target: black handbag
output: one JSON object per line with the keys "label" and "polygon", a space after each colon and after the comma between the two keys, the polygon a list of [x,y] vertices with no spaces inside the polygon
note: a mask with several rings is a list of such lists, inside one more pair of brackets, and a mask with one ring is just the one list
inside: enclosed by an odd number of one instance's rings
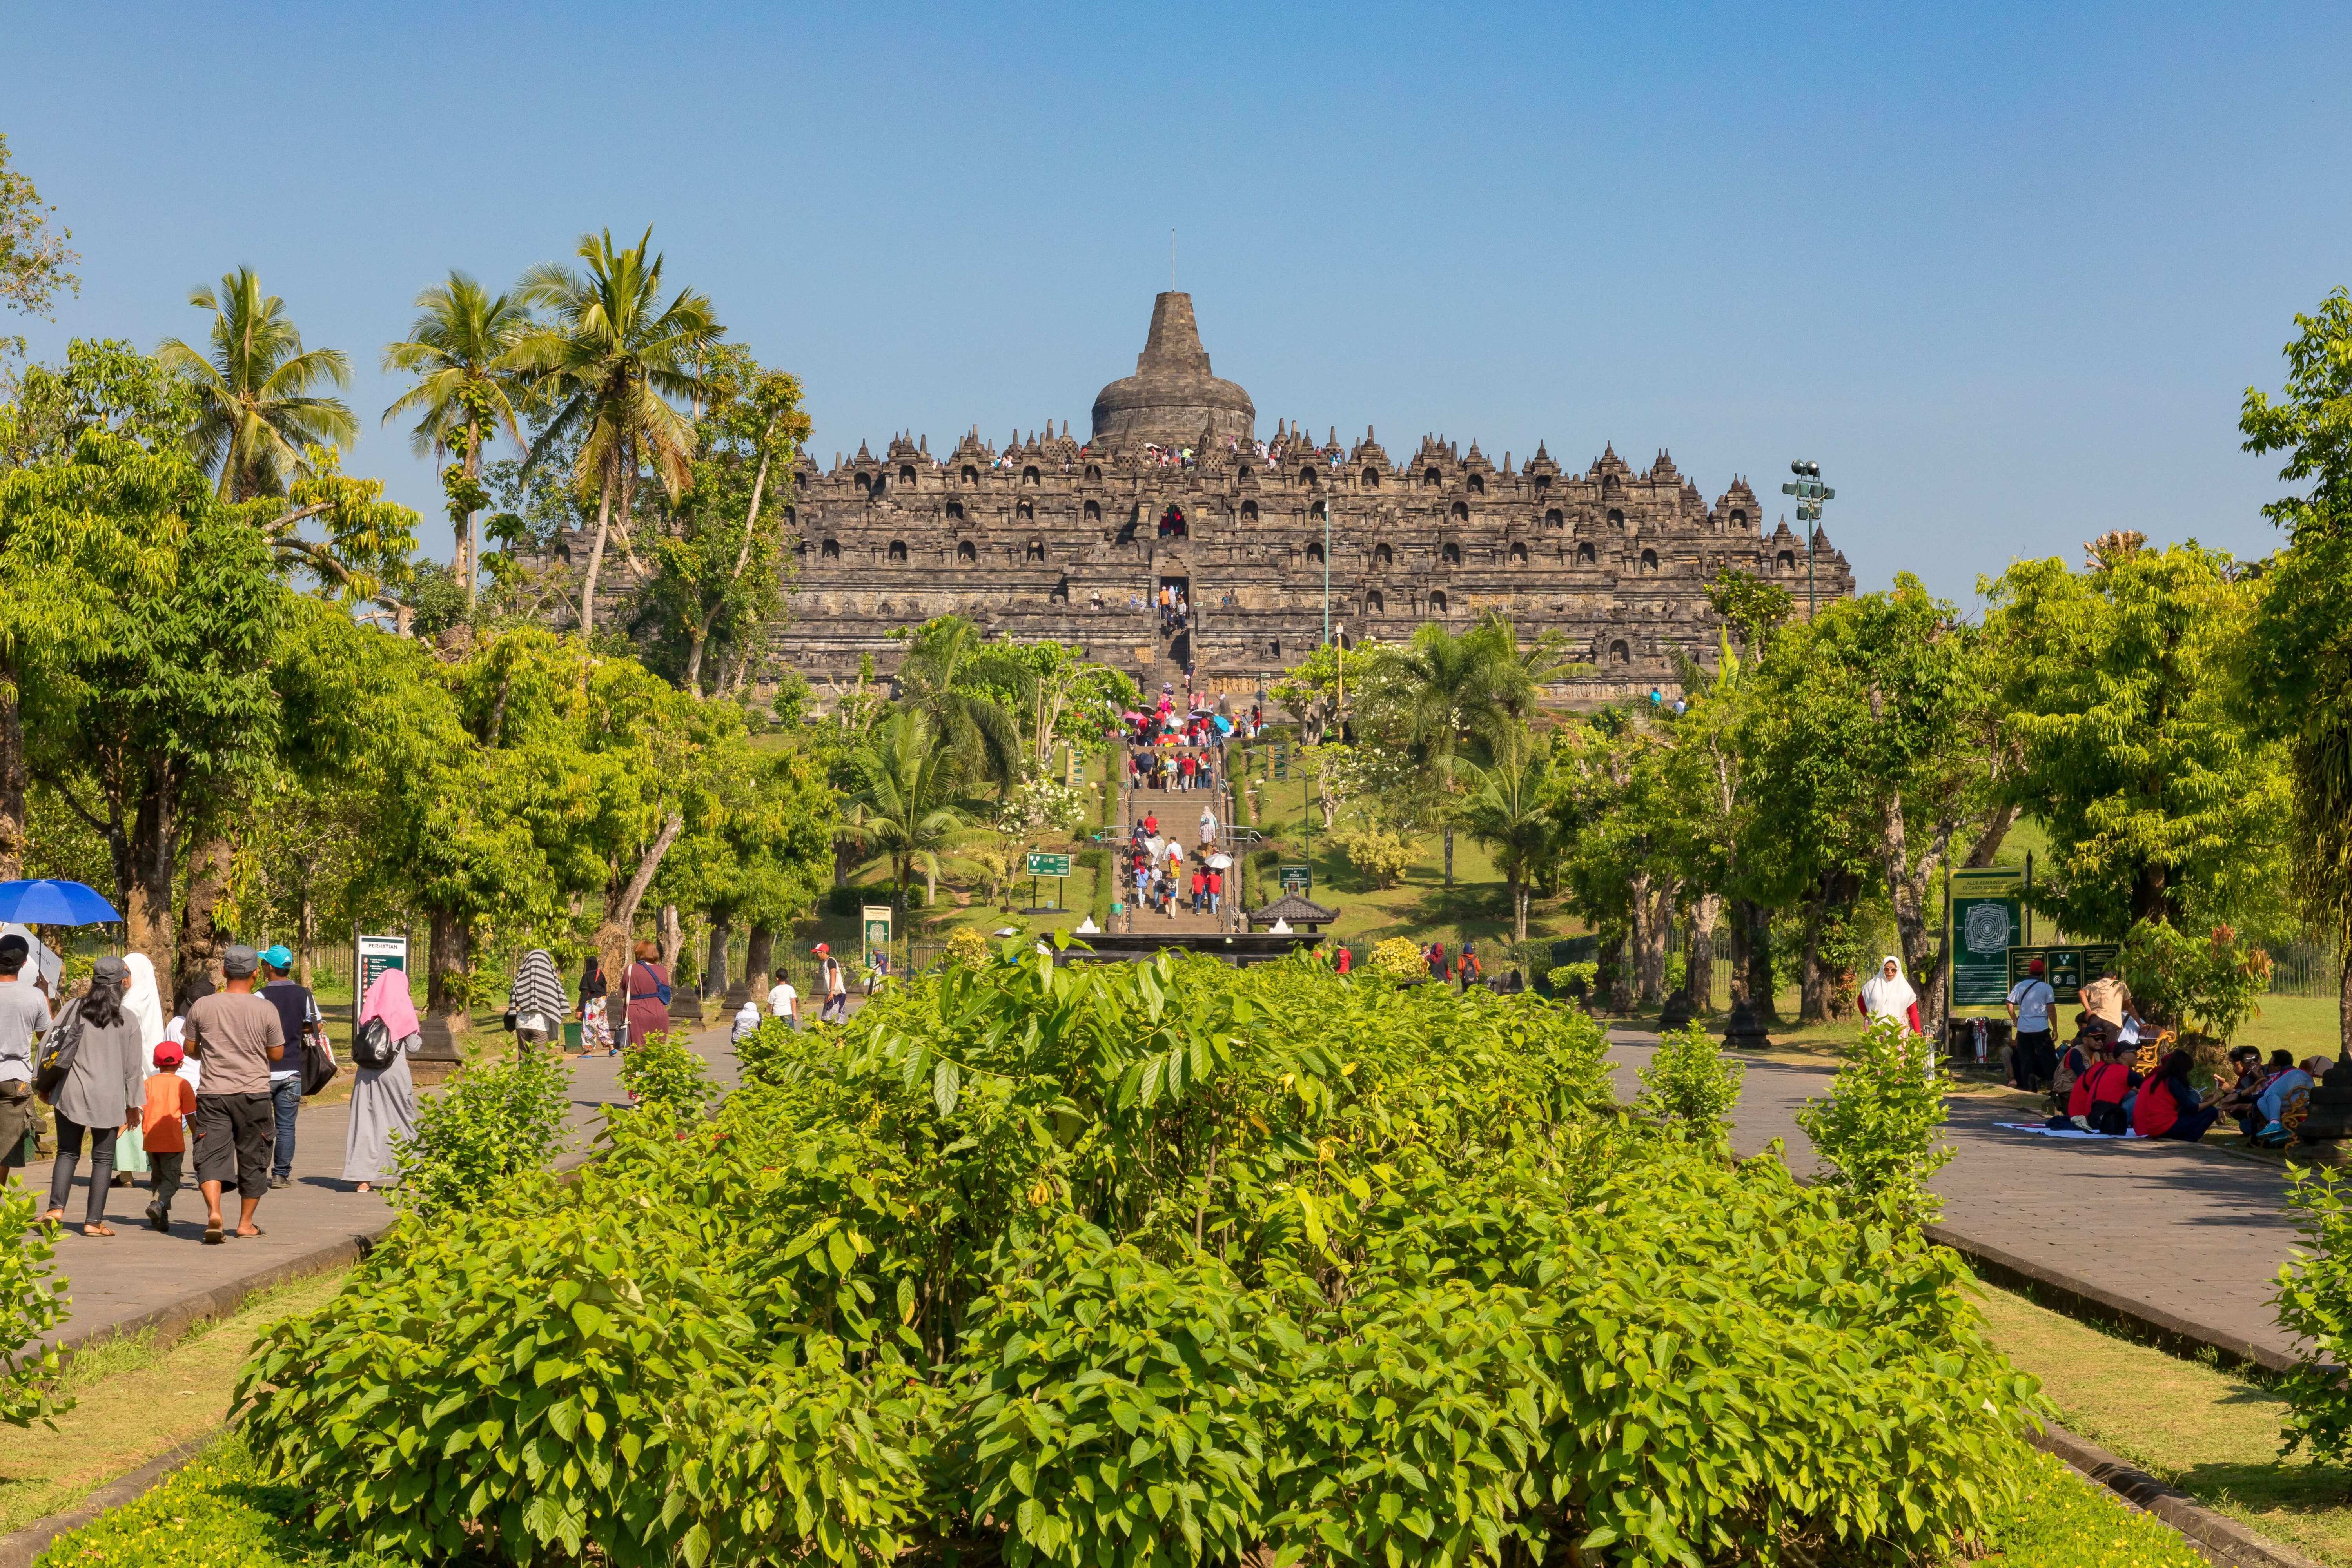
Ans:
{"label": "black handbag", "polygon": [[316,1095],[333,1080],[339,1070],[339,1066],[320,1040],[306,1037],[300,1047],[300,1079],[302,1094],[306,1097]]}
{"label": "black handbag", "polygon": [[76,1058],[82,1036],[82,1001],[77,998],[69,1002],[52,1027],[43,1036],[34,1081],[35,1091],[45,1100],[50,1100],[68,1079]]}

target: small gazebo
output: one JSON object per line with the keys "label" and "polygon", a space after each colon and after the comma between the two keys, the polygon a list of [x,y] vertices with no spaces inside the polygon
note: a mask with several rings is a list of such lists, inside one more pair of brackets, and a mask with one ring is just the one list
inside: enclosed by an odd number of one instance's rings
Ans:
{"label": "small gazebo", "polygon": [[1278,922],[1286,923],[1295,930],[1303,928],[1310,932],[1318,931],[1321,925],[1336,922],[1341,911],[1317,903],[1296,892],[1286,894],[1273,902],[1247,913],[1246,921],[1252,927],[1271,927]]}

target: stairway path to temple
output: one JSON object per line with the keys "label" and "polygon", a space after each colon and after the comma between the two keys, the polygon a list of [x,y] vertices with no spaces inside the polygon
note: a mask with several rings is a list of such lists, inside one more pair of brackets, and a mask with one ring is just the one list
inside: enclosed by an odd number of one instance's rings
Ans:
{"label": "stairway path to temple", "polygon": [[[1214,811],[1219,826],[1219,849],[1224,848],[1223,834],[1231,820],[1231,796],[1222,775],[1213,790],[1133,789],[1122,773],[1115,821],[1139,833],[1148,816],[1156,816],[1162,836],[1173,836],[1185,847],[1187,882],[1198,845],[1201,810],[1205,806]],[[1129,906],[1132,931],[1141,933],[1212,934],[1229,929],[1226,912],[1192,911],[1188,901],[1178,903],[1169,914],[1134,908],[1132,879],[1127,868],[1124,845],[1118,845],[1120,874],[1124,879],[1120,900]],[[1237,867],[1226,870],[1228,892],[1238,887]],[[1205,754],[1208,749],[1193,749],[1196,755]]]}

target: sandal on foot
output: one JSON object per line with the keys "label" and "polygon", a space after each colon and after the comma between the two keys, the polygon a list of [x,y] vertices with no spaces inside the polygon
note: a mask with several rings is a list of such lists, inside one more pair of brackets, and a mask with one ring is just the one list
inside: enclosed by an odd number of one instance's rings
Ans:
{"label": "sandal on foot", "polygon": [[226,1236],[221,1221],[214,1219],[207,1222],[203,1238],[204,1245],[215,1246],[224,1244]]}
{"label": "sandal on foot", "polygon": [[86,1224],[82,1228],[82,1234],[90,1237],[110,1237],[116,1234],[109,1224],[102,1222],[93,1226]]}
{"label": "sandal on foot", "polygon": [[264,1228],[257,1226],[252,1231],[236,1230],[228,1233],[237,1238],[244,1239],[250,1239],[263,1237],[268,1234]]}

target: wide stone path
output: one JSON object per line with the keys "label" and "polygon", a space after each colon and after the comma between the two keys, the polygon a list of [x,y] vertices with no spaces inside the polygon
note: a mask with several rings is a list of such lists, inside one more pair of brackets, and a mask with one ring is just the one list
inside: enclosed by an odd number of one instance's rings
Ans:
{"label": "wide stone path", "polygon": [[[2154,1310],[2158,1315],[2280,1353],[2294,1354],[2297,1344],[2276,1322],[2270,1301],[2275,1276],[2298,1237],[2284,1204],[2285,1176],[2279,1167],[2210,1148],[2175,1142],[2057,1140],[2002,1130],[1995,1122],[2041,1120],[2025,1100],[2005,1096],[1959,1094],[1949,1097],[1946,1134],[1956,1154],[1932,1184],[1944,1200],[1943,1229],[1957,1242],[1982,1246]],[[1824,1064],[1748,1057],[1734,1125],[1734,1146],[1743,1156],[1759,1152],[1774,1138],[1784,1140],[1792,1170],[1810,1174],[1819,1163],[1793,1113],[1807,1100],[1826,1095],[1834,1068]],[[1655,1034],[1614,1028],[1610,1033],[1619,1095],[1629,1100],[1638,1089],[1633,1071],[1649,1060]]]}
{"label": "wide stone path", "polygon": [[[153,1232],[142,1215],[150,1196],[145,1187],[111,1189],[109,1209],[114,1237],[86,1238],[79,1229],[87,1199],[89,1164],[85,1156],[66,1211],[70,1224],[57,1237],[55,1267],[68,1281],[72,1313],[58,1331],[71,1342],[174,1304],[191,1293],[229,1287],[269,1270],[290,1268],[323,1247],[373,1236],[392,1222],[395,1213],[381,1193],[360,1195],[342,1179],[348,1103],[304,1107],[298,1124],[292,1185],[268,1194],[256,1218],[265,1236],[203,1246],[205,1207],[191,1178],[173,1201],[170,1233]],[[596,1057],[572,1059],[571,1145],[561,1164],[585,1159],[604,1106],[626,1100],[618,1082],[619,1058]],[[734,1081],[734,1063],[723,1027],[698,1033],[695,1042],[722,1085]],[[53,1166],[46,1161],[22,1173],[37,1192],[46,1194]],[[225,1194],[223,1208],[233,1226],[236,1211],[235,1195]]]}

